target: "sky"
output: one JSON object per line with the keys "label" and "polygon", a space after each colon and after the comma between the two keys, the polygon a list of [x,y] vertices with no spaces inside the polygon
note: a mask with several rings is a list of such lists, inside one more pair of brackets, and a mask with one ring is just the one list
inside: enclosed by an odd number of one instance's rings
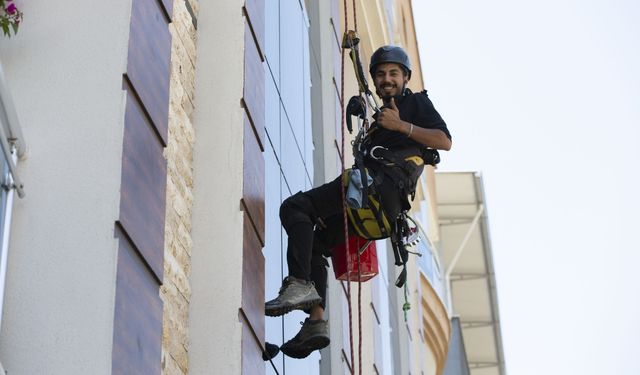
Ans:
{"label": "sky", "polygon": [[640,263],[640,167],[640,2],[636,0],[540,0],[536,1],[476,0],[413,0],[413,8],[425,84],[430,97],[453,133],[453,149],[443,155],[440,171],[479,171],[483,176],[496,274],[501,324],[507,371],[508,375],[640,375],[640,280],[637,273]]}

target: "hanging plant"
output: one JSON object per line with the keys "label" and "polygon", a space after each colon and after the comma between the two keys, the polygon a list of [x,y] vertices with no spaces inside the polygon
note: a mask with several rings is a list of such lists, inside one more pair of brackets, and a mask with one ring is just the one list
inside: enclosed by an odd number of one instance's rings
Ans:
{"label": "hanging plant", "polygon": [[19,26],[22,21],[23,14],[16,6],[13,0],[0,0],[0,28],[2,28],[4,35],[9,37],[13,34],[14,35],[17,33]]}

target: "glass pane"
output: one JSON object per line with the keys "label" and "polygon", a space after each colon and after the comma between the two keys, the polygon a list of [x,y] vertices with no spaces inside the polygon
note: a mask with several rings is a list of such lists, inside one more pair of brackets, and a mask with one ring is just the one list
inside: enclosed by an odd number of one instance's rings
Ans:
{"label": "glass pane", "polygon": [[276,155],[280,155],[280,99],[273,77],[269,74],[267,65],[265,63],[265,128],[268,138],[272,145]]}
{"label": "glass pane", "polygon": [[305,163],[307,181],[306,179],[305,189],[311,188],[313,181],[313,149],[312,126],[311,116],[312,112],[311,99],[311,84],[309,38],[308,36],[309,30],[305,21],[302,28],[303,38],[303,82],[303,116],[304,122],[303,135],[303,144],[302,151]]}
{"label": "glass pane", "polygon": [[305,88],[304,79],[305,61],[309,61],[304,56],[304,40],[307,36],[303,37],[302,31],[304,26],[303,15],[298,0],[282,0],[280,6],[280,64],[281,72],[279,85],[285,111],[297,140],[302,144],[304,137],[304,92]]}
{"label": "glass pane", "polygon": [[281,135],[282,139],[281,144],[281,153],[280,158],[284,175],[291,194],[292,194],[305,189],[306,172],[302,157],[297,140],[292,130],[284,119],[281,126]]}
{"label": "glass pane", "polygon": [[264,10],[265,8],[265,58],[267,63],[266,72],[272,72],[264,76],[268,79],[271,73],[272,73],[276,83],[278,83],[280,78],[279,74],[280,70],[280,44],[279,40],[280,36],[280,0],[266,0]]}

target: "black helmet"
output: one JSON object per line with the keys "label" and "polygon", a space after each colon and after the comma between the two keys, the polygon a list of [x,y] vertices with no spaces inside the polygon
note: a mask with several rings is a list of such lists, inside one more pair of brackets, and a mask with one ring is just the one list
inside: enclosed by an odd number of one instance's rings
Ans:
{"label": "black helmet", "polygon": [[396,63],[402,66],[408,75],[409,80],[411,76],[411,64],[409,58],[407,54],[402,48],[397,46],[387,45],[388,46],[383,46],[377,49],[373,54],[370,61],[369,71],[372,78],[374,78],[376,66],[382,63]]}

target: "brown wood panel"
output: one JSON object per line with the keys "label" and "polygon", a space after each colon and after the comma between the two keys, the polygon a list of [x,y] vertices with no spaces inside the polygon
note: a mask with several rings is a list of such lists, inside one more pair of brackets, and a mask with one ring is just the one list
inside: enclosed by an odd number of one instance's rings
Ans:
{"label": "brown wood panel", "polygon": [[164,12],[156,0],[133,0],[127,68],[127,75],[133,86],[153,124],[166,146],[167,140],[169,100],[169,88],[171,45],[171,38]]}
{"label": "brown wood panel", "polygon": [[162,313],[163,309],[163,304],[159,296],[159,285],[126,236],[116,226],[116,235],[119,239],[114,319],[113,345],[112,356],[112,374],[123,375],[130,375],[135,374],[146,375],[161,374]]}
{"label": "brown wood panel", "polygon": [[245,5],[245,13],[247,17],[255,38],[257,41],[259,50],[262,58],[264,50],[265,16],[265,4],[264,0],[246,0]]}
{"label": "brown wood panel", "polygon": [[[339,162],[341,160],[343,152],[342,151],[342,136],[342,124],[343,118],[341,104],[341,100],[337,86],[334,80],[334,86],[336,89],[336,95],[334,96],[335,104],[335,136],[336,146],[340,156]],[[348,151],[349,145],[346,141],[344,146]],[[338,164],[338,168],[340,169],[342,165]]]}
{"label": "brown wood panel", "polygon": [[244,124],[243,168],[243,196],[242,200],[245,210],[254,226],[261,244],[264,245],[265,221],[264,217],[265,215],[264,208],[265,200],[264,196],[265,192],[265,164],[263,154],[257,142],[257,140],[247,117],[245,115]]}
{"label": "brown wood panel", "polygon": [[262,346],[264,346],[264,318],[265,288],[264,284],[265,276],[265,260],[262,251],[262,246],[248,219],[245,216],[243,231],[243,263],[242,286],[242,310],[246,316],[247,320],[251,323],[252,327]]}
{"label": "brown wood panel", "polygon": [[241,341],[242,349],[242,375],[258,375],[265,374],[266,370],[265,367],[265,363],[262,359],[262,346],[257,342],[253,333],[251,330],[251,324],[247,321],[245,316],[240,312],[240,318],[243,328]]}
{"label": "brown wood panel", "polygon": [[123,148],[120,213],[119,221],[158,279],[162,281],[163,269],[164,241],[165,209],[166,201],[165,195],[166,187],[167,165],[162,153],[163,148],[153,131],[137,100],[128,89],[125,119]]}
{"label": "brown wood panel", "polygon": [[250,32],[249,26],[245,24],[245,45],[244,68],[244,86],[243,101],[260,142],[262,150],[264,150],[264,133],[265,111],[265,79],[263,63],[259,55],[258,50]]}

